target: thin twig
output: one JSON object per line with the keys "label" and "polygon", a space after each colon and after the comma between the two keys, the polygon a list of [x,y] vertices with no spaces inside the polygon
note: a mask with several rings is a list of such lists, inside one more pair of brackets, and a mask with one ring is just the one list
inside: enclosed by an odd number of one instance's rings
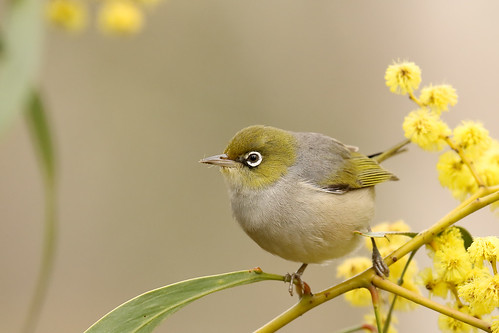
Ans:
{"label": "thin twig", "polygon": [[457,144],[448,136],[447,135],[444,139],[451,149],[455,151],[460,157],[462,161],[469,169],[472,175],[480,188],[485,186],[485,184],[479,175],[474,166],[474,164],[472,160],[470,160],[463,150],[462,147]]}
{"label": "thin twig", "polygon": [[476,327],[488,332],[491,332],[491,325],[489,323],[477,318],[433,301],[398,285],[386,279],[384,279],[378,276],[373,276],[373,284],[379,288],[393,293],[426,307]]}

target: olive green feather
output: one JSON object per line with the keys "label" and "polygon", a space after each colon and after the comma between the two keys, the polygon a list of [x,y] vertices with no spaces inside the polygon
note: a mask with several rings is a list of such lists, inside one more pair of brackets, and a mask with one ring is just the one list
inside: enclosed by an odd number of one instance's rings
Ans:
{"label": "olive green feather", "polygon": [[352,157],[348,160],[354,167],[357,174],[357,184],[361,187],[365,187],[372,186],[385,181],[392,180],[398,180],[398,178],[394,175],[380,166],[376,161],[368,157],[358,153],[352,153]]}
{"label": "olive green feather", "polygon": [[373,159],[356,152],[352,152],[349,158],[345,159],[344,164],[338,172],[321,184],[334,190],[342,190],[355,189],[373,186],[380,183],[390,180],[399,180],[396,176],[383,168]]}
{"label": "olive green feather", "polygon": [[[288,168],[293,165],[296,159],[296,140],[290,132],[269,126],[255,125],[243,129],[236,134],[229,143],[224,152],[232,160],[241,162],[245,154],[252,151],[258,151],[262,156],[264,162],[256,168],[252,169],[246,168],[241,168],[238,173],[238,182],[248,188],[261,188],[271,184],[280,179],[288,172]],[[230,170],[222,170],[222,171],[230,173]]]}

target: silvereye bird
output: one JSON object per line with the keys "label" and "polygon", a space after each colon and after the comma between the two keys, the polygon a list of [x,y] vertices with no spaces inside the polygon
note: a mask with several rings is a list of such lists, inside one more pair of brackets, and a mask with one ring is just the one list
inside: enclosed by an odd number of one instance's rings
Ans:
{"label": "silvereye bird", "polygon": [[[374,185],[390,180],[397,180],[396,176],[381,167],[375,159],[359,153],[356,147],[343,144],[337,140],[319,133],[293,132],[267,126],[256,125],[242,129],[230,141],[223,154],[202,159],[200,162],[219,166],[228,186],[233,214],[245,232],[264,250],[288,260],[304,264],[290,277],[290,294],[294,280],[301,284],[301,276],[307,265],[313,263],[321,263],[344,256],[358,247],[362,239],[355,231],[364,232],[370,230],[369,223],[374,214]],[[388,268],[383,261],[372,238],[374,270],[381,275],[388,275]]]}

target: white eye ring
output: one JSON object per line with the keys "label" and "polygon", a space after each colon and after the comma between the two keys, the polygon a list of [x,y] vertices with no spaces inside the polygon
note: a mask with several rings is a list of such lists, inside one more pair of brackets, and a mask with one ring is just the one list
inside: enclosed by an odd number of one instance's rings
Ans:
{"label": "white eye ring", "polygon": [[263,159],[261,154],[259,152],[255,151],[251,151],[245,155],[245,162],[248,166],[252,167],[256,167],[261,164],[262,160]]}

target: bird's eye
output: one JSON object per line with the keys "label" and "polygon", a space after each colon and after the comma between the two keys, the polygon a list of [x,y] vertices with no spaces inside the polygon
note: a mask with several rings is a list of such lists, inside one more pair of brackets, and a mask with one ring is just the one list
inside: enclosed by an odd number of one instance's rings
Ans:
{"label": "bird's eye", "polygon": [[253,151],[248,153],[247,153],[245,157],[245,163],[250,167],[255,167],[259,165],[262,161],[262,156],[259,152]]}

